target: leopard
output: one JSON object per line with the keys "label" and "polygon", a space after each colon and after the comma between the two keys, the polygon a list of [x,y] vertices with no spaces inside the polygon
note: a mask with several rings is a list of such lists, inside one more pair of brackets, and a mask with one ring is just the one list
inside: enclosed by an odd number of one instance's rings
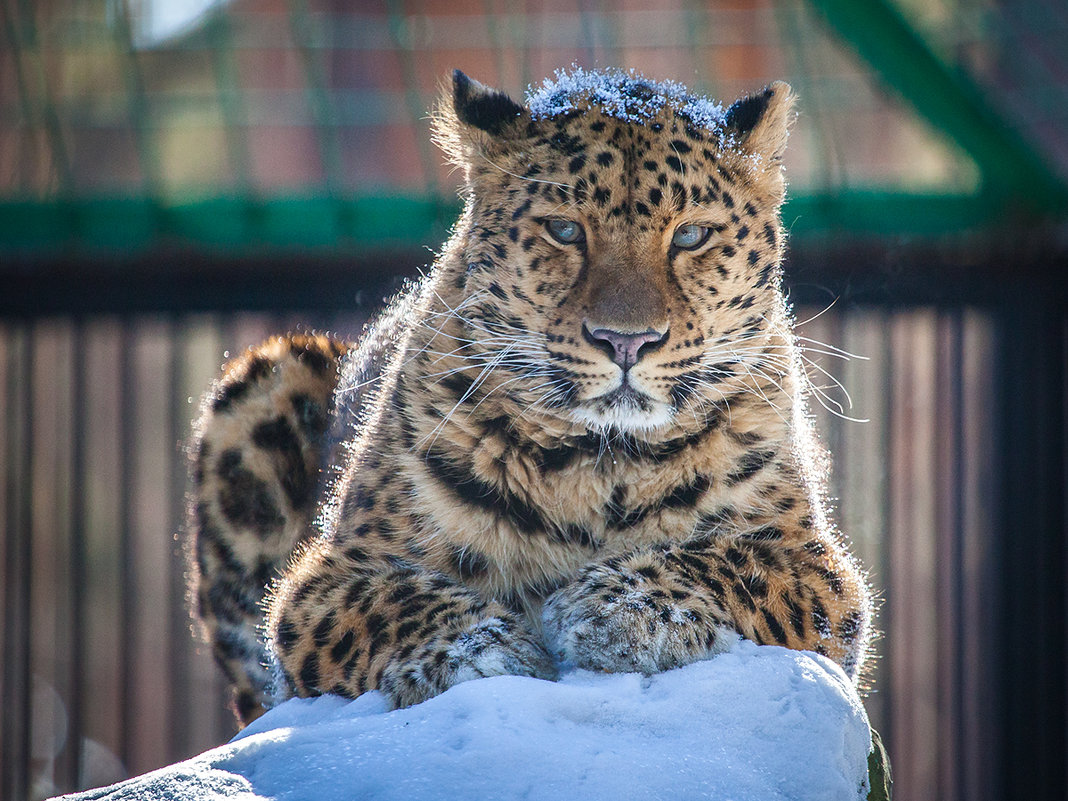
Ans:
{"label": "leopard", "polygon": [[835,523],[826,487],[830,463],[807,406],[812,394],[784,284],[784,151],[796,114],[795,94],[779,81],[724,106],[675,82],[652,80],[635,71],[573,68],[531,88],[522,103],[455,70],[432,117],[434,139],[461,175],[463,211],[429,271],[401,292],[355,343],[308,331],[274,338],[231,361],[205,397],[189,447],[192,471],[188,532],[191,606],[233,690],[233,710],[243,726],[283,699],[333,694],[352,699],[377,689],[394,709],[418,704],[466,681],[505,674],[552,681],[568,669],[651,675],[713,657],[744,640],[824,655],[859,685],[869,658],[874,604],[867,578]]}

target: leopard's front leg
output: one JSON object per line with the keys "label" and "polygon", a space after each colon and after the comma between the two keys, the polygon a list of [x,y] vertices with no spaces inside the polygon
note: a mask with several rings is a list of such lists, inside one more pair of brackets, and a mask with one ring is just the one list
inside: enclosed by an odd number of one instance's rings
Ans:
{"label": "leopard's front leg", "polygon": [[538,638],[512,613],[448,576],[395,557],[375,558],[356,545],[343,548],[324,542],[309,550],[293,565],[271,598],[267,624],[272,650],[291,692],[304,696],[332,693],[354,698],[371,689],[383,690],[396,708],[419,703],[463,681],[491,675],[523,675],[549,679],[556,677],[554,662]]}
{"label": "leopard's front leg", "polygon": [[575,579],[548,598],[543,613],[546,639],[557,656],[582,668],[615,672],[641,671],[648,674],[684,665],[728,648],[739,634],[758,643],[815,651],[833,658],[855,679],[864,658],[869,618],[867,589],[849,556],[830,538],[817,538],[804,529],[790,532],[768,525],[750,528],[747,533],[722,534],[636,552],[587,565]]}

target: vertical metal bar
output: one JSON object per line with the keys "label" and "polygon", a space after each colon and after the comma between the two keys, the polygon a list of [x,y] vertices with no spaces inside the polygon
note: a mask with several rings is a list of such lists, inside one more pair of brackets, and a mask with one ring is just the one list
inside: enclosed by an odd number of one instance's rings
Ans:
{"label": "vertical metal bar", "polygon": [[[15,540],[13,521],[14,500],[11,492],[14,479],[14,461],[12,457],[16,418],[12,406],[14,381],[12,377],[14,338],[12,326],[0,324],[0,341],[3,345],[2,352],[3,368],[0,372],[0,392],[3,398],[3,415],[0,425],[2,452],[2,483],[0,487],[0,510],[4,524],[0,531],[0,580],[0,667],[0,704],[5,704],[8,699],[10,673],[9,666],[10,656],[8,622],[12,618],[9,594],[13,585],[12,547]],[[9,778],[7,750],[9,732],[6,722],[0,720],[0,795],[7,796]]]}
{"label": "vertical metal bar", "polygon": [[588,0],[578,0],[578,12],[582,45],[588,65],[592,67],[597,64],[596,40],[596,36],[591,18],[591,14]]}
{"label": "vertical metal bar", "polygon": [[112,4],[115,10],[114,25],[117,46],[125,63],[124,76],[126,84],[127,102],[130,125],[133,132],[142,175],[143,188],[151,198],[158,197],[163,190],[163,175],[158,148],[154,140],[155,132],[150,122],[150,111],[144,78],[136,50],[133,43],[129,6],[128,2],[117,2]]}
{"label": "vertical metal bar", "polygon": [[615,55],[620,49],[620,24],[619,15],[625,12],[617,3],[599,0],[598,5],[598,13],[595,19],[599,24],[594,30],[595,35],[598,31],[601,35],[602,61],[611,66],[617,66],[615,62]]}
{"label": "vertical metal bar", "polygon": [[505,64],[498,20],[499,15],[496,3],[492,0],[483,0],[483,16],[487,29],[489,46],[492,52],[497,74],[495,85],[502,88],[507,80],[506,76]]}
{"label": "vertical metal bar", "polygon": [[[1059,439],[1060,453],[1059,464],[1060,474],[1057,486],[1059,501],[1057,523],[1060,527],[1062,539],[1061,568],[1062,586],[1068,574],[1068,529],[1068,508],[1065,503],[1065,496],[1068,492],[1068,314],[1061,307],[1055,339],[1058,344],[1060,369],[1059,400],[1053,407],[1060,426]],[[1060,677],[1063,684],[1068,683],[1068,677],[1064,676],[1065,652],[1068,648],[1066,625],[1068,613],[1063,599],[1060,608],[1062,617],[1059,633],[1061,637],[1061,658],[1062,672]],[[1064,727],[1064,721],[1068,721],[1068,707],[1063,693],[1058,711],[1061,717],[1062,725],[1059,733],[1061,738],[1061,753],[1063,757],[1068,734]],[[1061,778],[1068,778],[1068,760],[1062,760]],[[1068,787],[1068,781],[1063,781],[1060,787]],[[1058,778],[1054,772],[1055,783]]]}
{"label": "vertical metal bar", "polygon": [[1064,342],[1065,311],[1057,302],[1058,293],[1038,284],[1005,303],[1001,318],[998,386],[1000,390],[998,419],[1004,423],[998,461],[1001,484],[1001,616],[993,640],[999,643],[1000,666],[998,696],[1001,700],[1002,764],[1004,772],[998,797],[1009,801],[1061,797],[1066,736],[1065,615],[1065,404],[1064,375],[1067,355]]}
{"label": "vertical metal bar", "polygon": [[31,778],[32,732],[33,717],[32,700],[32,568],[34,553],[32,538],[33,526],[33,504],[35,457],[35,398],[33,386],[34,361],[36,357],[35,326],[28,322],[25,327],[25,340],[21,373],[22,387],[22,418],[25,422],[24,438],[19,456],[23,476],[19,488],[20,518],[17,529],[19,577],[16,584],[21,590],[17,600],[18,642],[16,652],[19,658],[17,691],[21,696],[12,707],[16,711],[14,717],[18,727],[16,753],[21,762],[18,771],[26,792]]}
{"label": "vertical metal bar", "polygon": [[[212,667],[215,671],[216,702],[215,737],[216,741],[223,741],[232,737],[235,731],[235,723],[229,708],[230,688],[212,659]],[[216,354],[224,350],[224,360],[239,357],[242,345],[237,341],[236,324],[236,312],[232,310],[228,314],[211,317]],[[202,393],[207,391],[209,382],[219,375],[221,366],[217,360],[213,365],[213,372],[208,381],[199,384],[194,391]],[[187,406],[179,422],[187,436],[189,431],[189,410]],[[186,481],[187,463],[183,455],[177,471]],[[191,381],[185,380],[182,386],[187,388]],[[193,395],[198,400],[199,396]]]}
{"label": "vertical metal bar", "polygon": [[119,567],[121,579],[119,610],[121,631],[119,660],[121,674],[119,724],[120,759],[129,767],[132,750],[131,735],[134,729],[132,704],[135,667],[133,663],[136,610],[134,591],[136,584],[132,536],[133,527],[132,488],[135,484],[133,451],[136,441],[134,427],[135,403],[139,396],[132,369],[132,352],[134,344],[130,317],[121,320],[119,363],[119,380],[121,388],[119,431],[120,486],[116,489],[120,527],[118,540],[119,552]]}
{"label": "vertical metal bar", "polygon": [[837,184],[844,185],[848,179],[843,166],[845,160],[833,126],[828,123],[829,117],[826,113],[821,91],[817,87],[817,80],[810,77],[824,73],[813,65],[810,56],[814,54],[818,59],[822,52],[820,48],[812,48],[809,42],[804,41],[804,33],[812,34],[811,26],[805,26],[807,21],[799,4],[791,2],[774,3],[774,18],[788,58],[792,63],[791,81],[800,95],[804,110],[818,123],[808,125],[807,130],[813,139],[815,152],[822,156],[817,160],[815,189],[824,190]]}
{"label": "vertical metal bar", "polygon": [[51,96],[49,77],[41,44],[39,27],[35,24],[33,4],[25,0],[19,3],[18,16],[28,21],[24,29],[26,33],[25,41],[29,42],[35,57],[33,65],[37,73],[41,93],[40,110],[40,123],[48,142],[51,155],[52,166],[55,171],[60,192],[69,192],[73,185],[73,174],[54,101]]}
{"label": "vertical metal bar", "polygon": [[[530,76],[528,57],[529,46],[524,34],[526,23],[526,13],[525,5],[514,0],[483,0],[483,15],[486,22],[489,46],[492,50],[498,77],[495,86],[504,90],[509,84],[507,65],[512,62],[515,66],[515,74],[521,90],[529,84]],[[505,58],[506,53],[511,57],[507,62]]]}
{"label": "vertical metal bar", "polygon": [[520,85],[525,88],[530,84],[532,79],[530,64],[530,47],[527,35],[528,11],[526,0],[508,0],[508,13],[510,37],[513,49],[519,52],[520,56],[519,73]]}
{"label": "vertical metal bar", "polygon": [[[172,545],[170,582],[172,587],[170,616],[170,658],[168,662],[172,667],[170,682],[171,694],[168,700],[171,706],[173,725],[171,748],[173,754],[186,755],[193,739],[191,710],[187,701],[192,691],[189,617],[186,609],[184,591],[185,584],[184,561],[176,540]],[[176,449],[183,438],[184,428],[179,422],[187,405],[177,389],[182,386],[181,373],[181,358],[187,338],[185,324],[172,318],[170,339],[173,345],[168,355],[169,382],[171,402],[167,417],[167,442]],[[169,504],[167,511],[168,530],[177,534],[181,525],[181,507],[186,486],[182,458],[175,456],[171,473],[171,490],[168,494]]]}
{"label": "vertical metal bar", "polygon": [[965,537],[969,535],[965,528],[965,454],[964,393],[965,371],[964,336],[964,308],[953,310],[950,342],[952,375],[952,435],[953,441],[950,498],[952,505],[952,528],[951,569],[946,576],[953,605],[954,628],[951,685],[946,692],[952,694],[953,717],[950,724],[955,756],[948,770],[953,784],[955,801],[974,801],[964,796],[966,753],[975,743],[964,728],[965,688],[965,645],[970,621],[965,618],[964,609]]}
{"label": "vertical metal bar", "polygon": [[[402,0],[387,0],[387,4],[391,37],[398,53],[405,85],[406,104],[416,129],[423,127],[421,121],[426,112],[422,96],[419,91],[410,32]],[[426,136],[418,135],[417,140],[420,157],[423,164],[427,192],[436,197],[440,197],[441,193],[437,178],[437,164],[431,153]]]}
{"label": "vertical metal bar", "polygon": [[343,166],[338,138],[338,116],[326,87],[327,77],[314,44],[312,28],[305,0],[289,0],[289,14],[291,33],[304,69],[306,95],[312,113],[323,170],[323,183],[331,197],[337,197]]}
{"label": "vertical metal bar", "polygon": [[252,171],[248,140],[248,120],[242,92],[237,73],[230,15],[225,11],[221,11],[208,29],[212,44],[213,70],[219,95],[219,102],[226,128],[225,133],[231,167],[236,174],[237,189],[246,194],[252,191]]}
{"label": "vertical metal bar", "polygon": [[896,589],[898,571],[894,562],[892,544],[889,536],[894,492],[893,483],[898,479],[891,467],[890,457],[893,451],[893,420],[894,408],[892,403],[894,382],[900,377],[896,374],[892,343],[892,330],[898,314],[897,310],[884,310],[882,314],[882,336],[879,357],[882,379],[881,396],[887,400],[884,407],[886,419],[882,421],[880,451],[886,461],[886,480],[883,486],[881,505],[887,518],[883,521],[880,560],[883,576],[882,585],[887,595],[879,608],[879,623],[882,636],[879,648],[886,684],[881,691],[888,697],[884,703],[884,727],[880,734],[889,751],[891,765],[894,759],[893,747],[896,740],[897,732],[893,702],[893,688],[889,668],[894,662],[896,648],[892,638],[888,636],[895,623],[891,598]]}
{"label": "vertical metal bar", "polygon": [[[836,483],[841,489],[840,523],[858,558],[869,573],[877,599],[885,598],[886,582],[886,487],[887,465],[885,446],[887,392],[885,388],[886,367],[885,348],[887,314],[883,310],[851,306],[847,313],[839,312],[847,321],[844,335],[833,343],[858,356],[841,362],[841,382],[853,395],[856,405],[850,416],[869,420],[865,423],[845,423],[841,449],[834,454]],[[875,652],[869,664],[866,678],[873,690],[864,700],[871,724],[883,733],[887,709],[885,659],[881,658],[885,640],[877,636],[873,643]],[[879,632],[885,627],[878,606],[874,625]]]}
{"label": "vertical metal bar", "polygon": [[713,78],[704,58],[704,53],[709,49],[708,36],[710,11],[708,4],[699,0],[685,0],[683,10],[686,27],[686,45],[689,50],[693,69],[692,88],[699,93],[716,96],[716,92],[711,82]]}
{"label": "vertical metal bar", "polygon": [[68,731],[65,752],[65,777],[68,789],[74,790],[82,788],[83,747],[85,722],[85,673],[86,661],[85,616],[87,590],[86,505],[87,482],[86,477],[86,440],[90,423],[87,412],[86,363],[86,326],[83,318],[77,317],[74,322],[72,380],[72,404],[74,421],[71,448],[71,524],[70,533],[71,627],[68,717]]}
{"label": "vertical metal bar", "polygon": [[[1022,625],[1026,625],[1027,610],[1021,608],[1020,594],[1013,585],[1015,579],[1024,572],[1027,543],[1017,541],[1013,535],[1018,525],[1012,500],[1015,494],[1023,488],[1013,478],[1013,469],[1020,459],[1012,444],[1022,435],[1019,409],[1015,408],[1012,375],[1024,365],[1017,366],[1019,355],[1013,351],[1019,337],[1015,330],[1018,314],[1009,302],[999,311],[998,398],[998,417],[1006,422],[998,445],[1003,462],[1005,502],[1000,521],[999,559],[1004,571],[1001,581],[1004,588],[1005,604],[999,617],[996,635],[1014,636],[1016,618],[1023,618]],[[1021,655],[1009,640],[1005,638],[996,680],[998,692],[1001,697],[999,729],[1004,732],[1003,751],[999,754],[1002,770],[995,797],[1022,801],[1029,796],[1030,786],[1017,786],[1017,767],[1026,756],[1025,721],[1019,720],[1025,706],[1025,688],[1019,685]]]}
{"label": "vertical metal bar", "polygon": [[959,729],[961,706],[960,688],[963,675],[962,644],[964,636],[962,612],[963,588],[961,578],[963,566],[962,532],[963,510],[963,422],[961,418],[963,403],[963,358],[962,313],[958,308],[940,312],[938,330],[938,390],[936,411],[938,436],[935,480],[938,484],[937,503],[937,556],[938,652],[937,677],[938,741],[941,745],[937,763],[938,798],[948,801],[958,801],[961,786],[959,773],[965,745]]}
{"label": "vertical metal bar", "polygon": [[[1063,39],[1049,33],[1059,27],[1062,34],[1068,31],[1068,13],[1059,3],[1015,2],[1007,5],[999,16],[1003,26],[999,32],[1004,40],[999,44],[1005,57],[998,62],[1001,69],[1012,67],[1021,73],[1027,73],[1027,84],[1021,94],[1032,96],[1029,105],[1034,111],[1044,110],[1047,114],[1054,109],[1061,109],[1068,98],[1068,84],[1062,79],[1068,70],[1068,57]],[[1035,96],[1036,90],[1044,90],[1046,94],[1041,100]]]}
{"label": "vertical metal bar", "polygon": [[[10,48],[11,60],[22,119],[22,126],[28,128],[33,125],[35,118],[32,100],[27,84],[22,52],[22,44],[16,23],[8,6],[8,0],[0,0],[0,15],[7,44]],[[33,161],[26,156],[25,152],[21,152],[17,162],[19,169],[19,189],[25,192],[40,188],[30,186],[30,167]],[[27,139],[24,135],[19,135],[20,151],[24,149]]]}
{"label": "vertical metal bar", "polygon": [[31,325],[24,324],[10,329],[6,386],[9,436],[6,456],[9,467],[6,492],[8,501],[6,520],[4,603],[4,652],[3,714],[0,723],[3,727],[3,747],[0,751],[4,796],[13,799],[25,798],[28,792],[31,745],[30,669],[30,568],[32,556],[31,532],[32,518],[33,430],[32,376],[33,346]]}
{"label": "vertical metal bar", "polygon": [[964,355],[965,390],[963,396],[962,422],[965,429],[963,461],[965,472],[962,483],[965,494],[965,518],[962,523],[964,556],[961,575],[963,613],[968,621],[967,638],[963,652],[961,691],[964,703],[960,727],[967,747],[960,767],[963,780],[962,797],[971,801],[1001,801],[995,794],[1000,730],[997,718],[999,691],[991,675],[996,660],[990,658],[990,634],[997,631],[998,612],[1002,603],[998,593],[1002,565],[997,557],[999,499],[996,488],[1000,475],[998,436],[999,417],[996,400],[997,340],[989,311],[973,309],[966,313]]}

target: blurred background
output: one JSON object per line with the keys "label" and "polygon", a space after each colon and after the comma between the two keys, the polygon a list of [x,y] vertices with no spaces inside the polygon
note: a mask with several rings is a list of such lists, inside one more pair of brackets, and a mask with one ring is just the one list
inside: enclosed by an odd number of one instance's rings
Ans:
{"label": "blurred background", "polygon": [[517,96],[561,67],[634,67],[654,78],[678,80],[726,102],[781,77],[795,86],[802,108],[788,150],[789,285],[820,392],[813,409],[836,460],[832,486],[840,522],[879,591],[881,640],[866,705],[890,752],[899,801],[1063,798],[1066,784],[1065,545],[1068,210],[1068,6],[1060,0],[623,0],[394,0],[0,0],[0,655],[0,798],[29,799],[108,783],[196,754],[234,734],[219,674],[190,632],[179,540],[186,476],[182,446],[201,395],[228,356],[272,333],[304,327],[355,336],[385,296],[431,261],[457,211],[456,180],[429,142],[427,113],[452,67]]}

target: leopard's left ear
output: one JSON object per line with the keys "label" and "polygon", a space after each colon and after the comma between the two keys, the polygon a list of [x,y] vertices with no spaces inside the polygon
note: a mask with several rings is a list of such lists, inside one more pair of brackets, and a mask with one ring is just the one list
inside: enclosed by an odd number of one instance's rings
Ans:
{"label": "leopard's left ear", "polygon": [[725,125],[728,132],[734,135],[744,149],[776,162],[780,161],[786,146],[789,130],[795,116],[794,109],[796,99],[790,86],[784,82],[778,80],[760,92],[742,98],[733,103],[726,112]]}

